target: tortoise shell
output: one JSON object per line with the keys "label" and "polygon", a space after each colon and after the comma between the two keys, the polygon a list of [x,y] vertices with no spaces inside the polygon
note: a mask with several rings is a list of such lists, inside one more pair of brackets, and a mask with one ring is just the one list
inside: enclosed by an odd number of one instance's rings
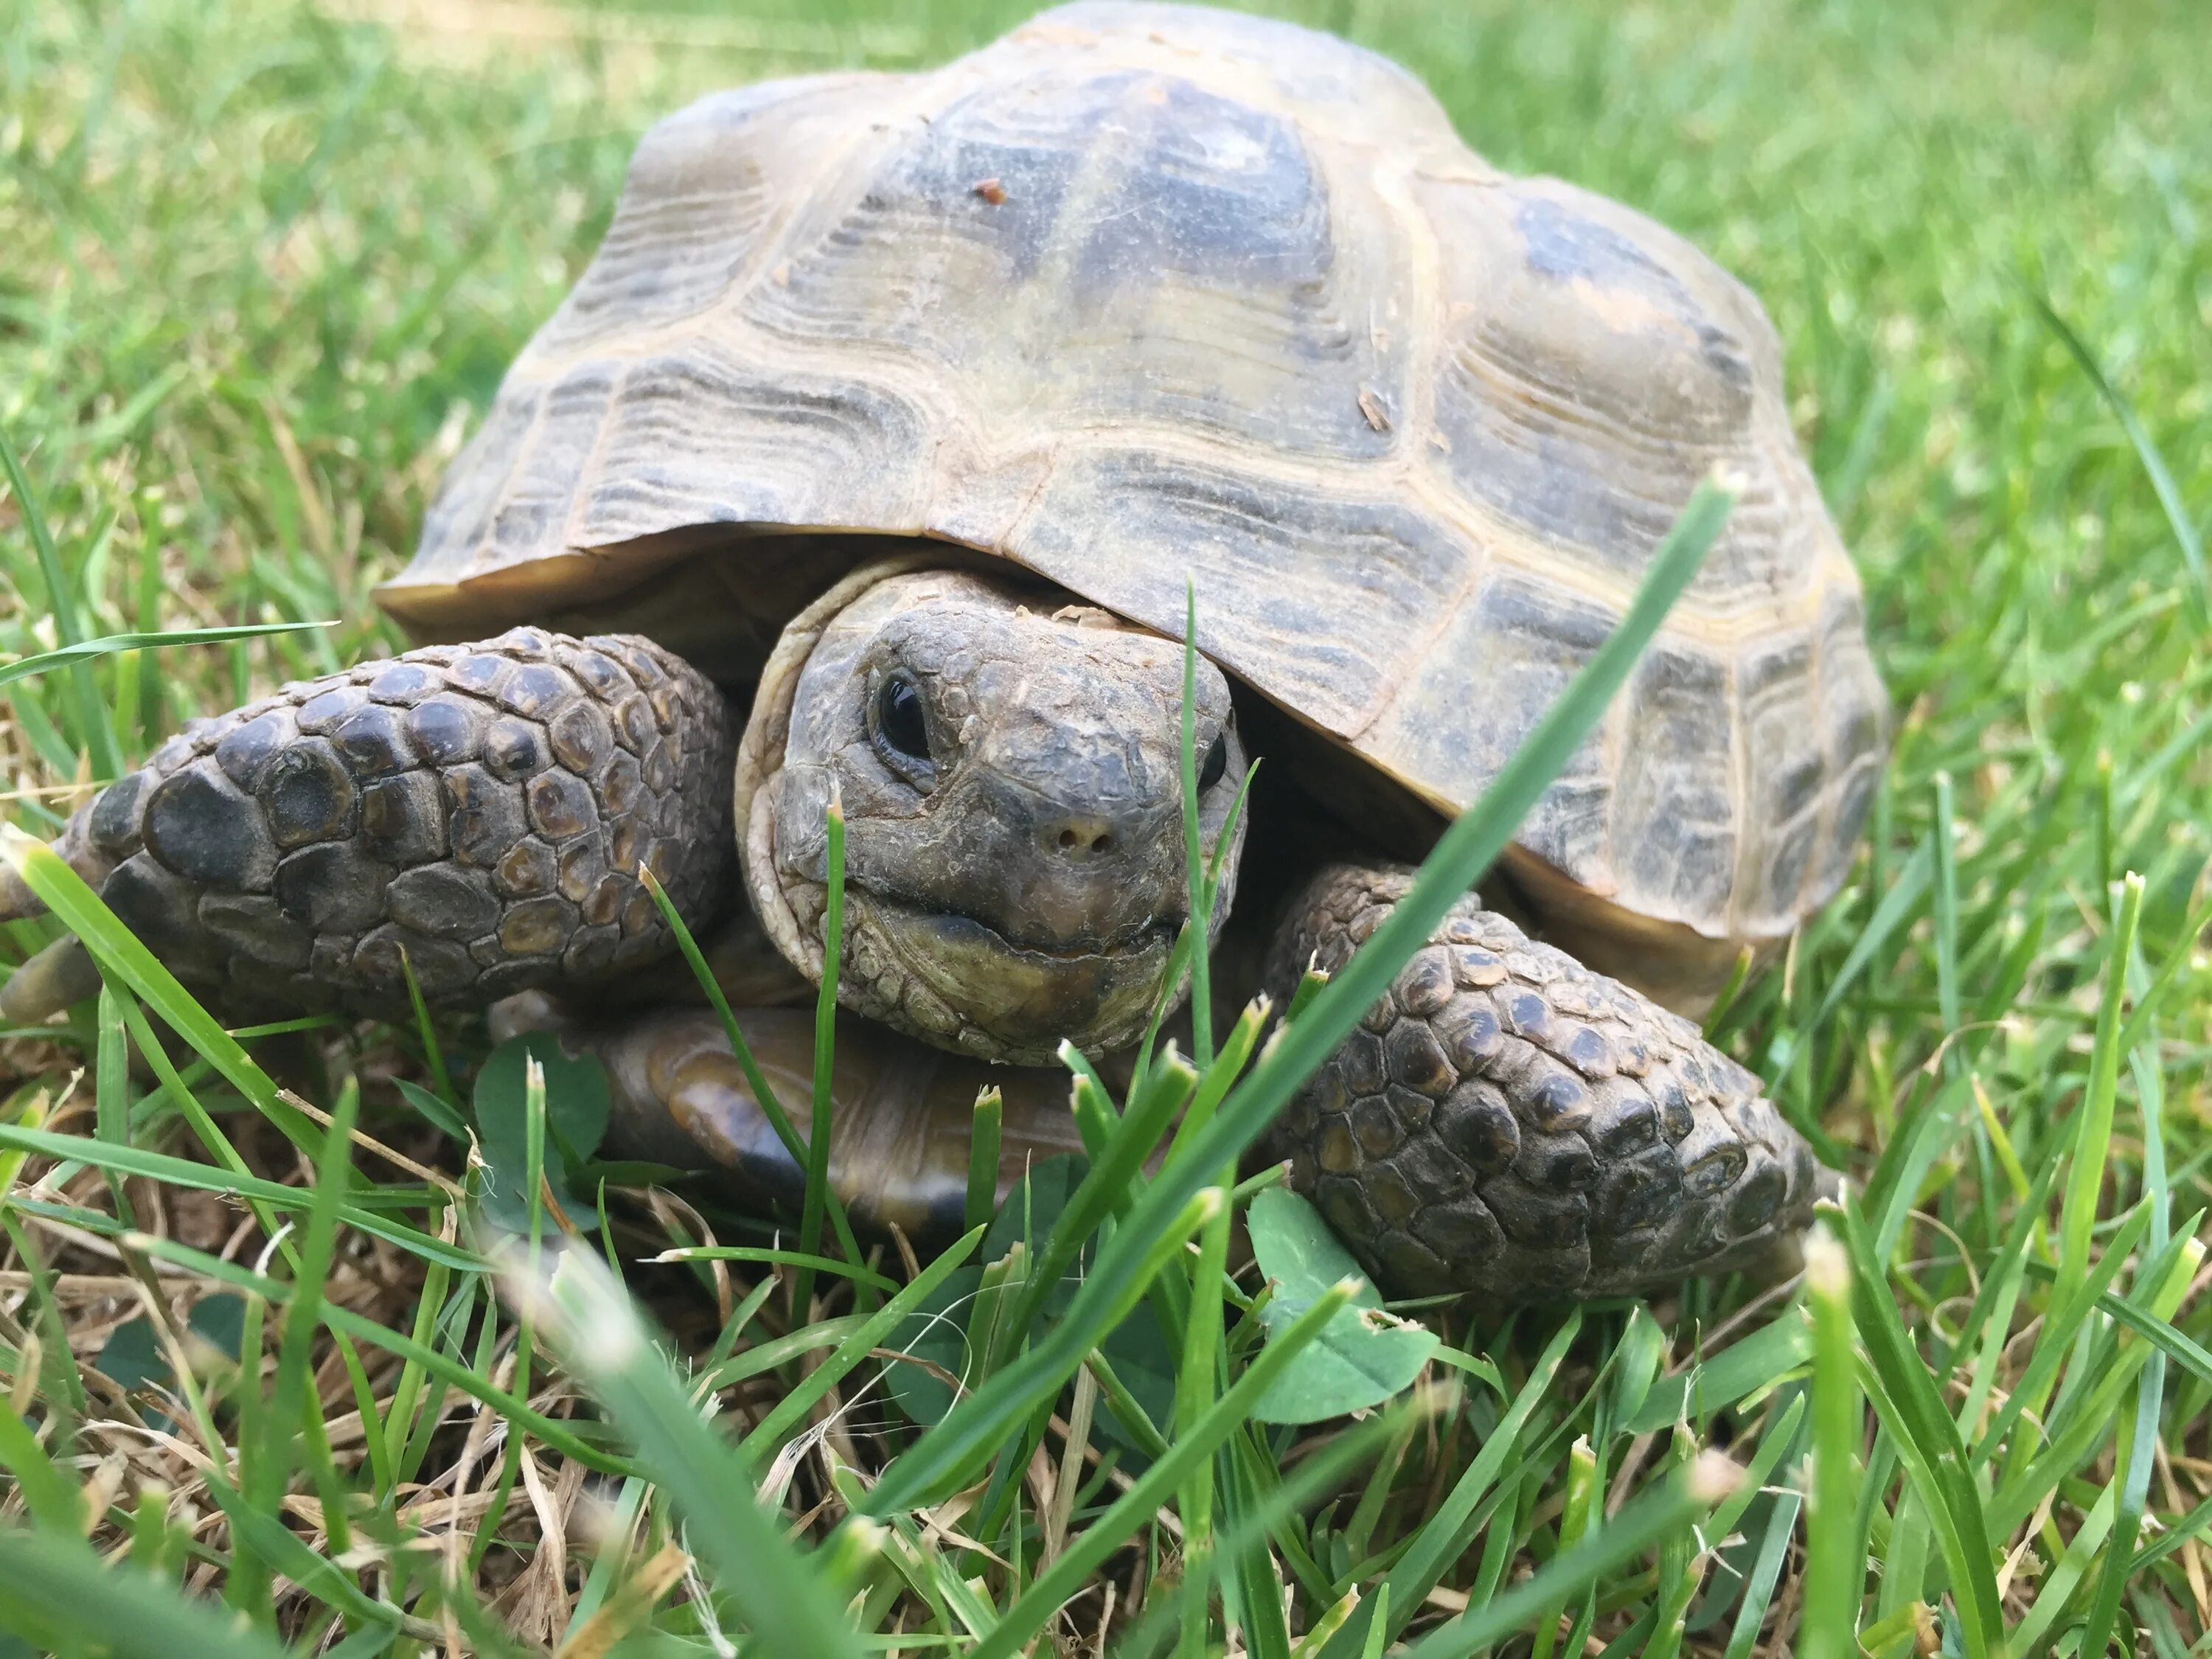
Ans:
{"label": "tortoise shell", "polygon": [[[1425,88],[1389,61],[1327,35],[1240,15],[1106,0],[1048,11],[989,46],[929,73],[817,75],[708,96],[644,137],[606,239],[574,291],[521,354],[428,516],[417,557],[379,597],[404,623],[432,636],[594,606],[674,562],[713,549],[730,628],[781,625],[808,582],[745,574],[769,532],[830,530],[935,538],[1011,560],[1143,625],[1180,637],[1193,580],[1200,647],[1247,685],[1445,814],[1468,805],[1624,612],[1651,554],[1700,478],[1720,464],[1747,483],[1728,527],[1608,716],[1527,818],[1510,860],[1540,908],[1710,982],[1738,952],[1782,939],[1841,884],[1882,761],[1885,699],[1865,645],[1860,585],[1788,424],[1775,332],[1752,295],[1687,242],[1626,208],[1557,180],[1504,176],[1466,148]],[[821,540],[816,589],[842,572]]]}

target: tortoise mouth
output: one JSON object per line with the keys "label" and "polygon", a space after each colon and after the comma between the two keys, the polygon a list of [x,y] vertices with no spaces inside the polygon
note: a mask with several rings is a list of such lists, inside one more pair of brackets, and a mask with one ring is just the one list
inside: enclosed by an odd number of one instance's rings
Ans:
{"label": "tortoise mouth", "polygon": [[[862,896],[878,908],[933,924],[952,948],[970,945],[1024,957],[1072,963],[1152,950],[1163,940],[1170,947],[1182,926],[1183,915],[1153,915],[1104,933],[1078,927],[1055,927],[1042,915],[1027,928],[1004,916],[988,920],[969,910],[947,906],[940,901],[909,896],[891,886],[852,882],[848,895]],[[1048,908],[1049,895],[1037,902]]]}
{"label": "tortoise mouth", "polygon": [[[873,965],[905,981],[906,994],[896,998],[915,1035],[1007,1063],[1050,1063],[1064,1039],[1087,1054],[1106,1053],[1139,1038],[1162,987],[1180,920],[1157,920],[1107,941],[1030,945],[972,916],[919,907],[859,889],[848,896],[853,961]],[[949,1012],[957,1024],[952,1030],[930,1030],[921,1012],[933,1003]]]}

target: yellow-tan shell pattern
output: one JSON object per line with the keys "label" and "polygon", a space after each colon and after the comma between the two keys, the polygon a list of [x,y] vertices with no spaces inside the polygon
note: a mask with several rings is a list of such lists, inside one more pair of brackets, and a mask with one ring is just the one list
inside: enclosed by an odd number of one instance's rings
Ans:
{"label": "yellow-tan shell pattern", "polygon": [[1467,149],[1425,88],[1384,59],[1322,33],[1226,12],[1109,1],[1062,7],[935,72],[814,76],[710,96],[658,125],[642,140],[609,234],[574,292],[522,353],[428,519],[418,556],[380,597],[419,629],[495,622],[623,586],[709,528],[845,530],[937,537],[1013,559],[1095,603],[1177,637],[1194,580],[1201,647],[1228,671],[1448,812],[1469,804],[1623,612],[1649,557],[1701,477],[1720,463],[1748,481],[1739,507],[1630,684],[1521,830],[1518,865],[1620,922],[1726,953],[1781,939],[1841,884],[1883,757],[1885,700],[1864,642],[1860,585],[1787,423],[1776,336],[1753,295],[1688,243],[1626,208],[1554,179],[1505,177]]}

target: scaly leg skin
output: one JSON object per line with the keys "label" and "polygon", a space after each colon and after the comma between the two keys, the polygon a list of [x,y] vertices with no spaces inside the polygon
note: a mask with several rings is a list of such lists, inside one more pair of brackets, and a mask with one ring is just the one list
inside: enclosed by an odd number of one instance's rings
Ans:
{"label": "scaly leg skin", "polygon": [[[895,1224],[917,1242],[947,1243],[963,1229],[975,1097],[986,1085],[1000,1089],[1004,1102],[997,1196],[1003,1198],[1030,1165],[1055,1154],[1083,1152],[1067,1104],[1069,1077],[1063,1068],[996,1066],[931,1047],[854,1013],[840,1011],[836,1024],[830,1185],[858,1225],[878,1230]],[[607,1070],[612,1102],[609,1139],[623,1154],[721,1176],[724,1195],[755,1214],[798,1216],[807,1179],[761,1109],[716,1014],[704,1007],[659,1007],[614,1020],[581,1017],[544,993],[510,998],[492,1011],[495,1038],[534,1030],[553,1033],[568,1054],[595,1053]],[[811,1009],[739,1007],[734,1015],[765,1078],[801,1135],[810,1133],[814,1024]]]}
{"label": "scaly leg skin", "polygon": [[[342,1009],[390,1016],[408,1009],[402,952],[431,1006],[473,1008],[536,985],[588,982],[631,969],[673,949],[673,939],[636,871],[653,872],[690,926],[705,927],[735,890],[731,779],[738,725],[721,692],[680,659],[635,635],[580,640],[524,627],[481,644],[427,647],[305,684],[186,729],[71,820],[56,846],[125,922],[192,989],[234,1014]],[[0,1012],[13,1022],[41,1019],[87,988],[81,951],[68,941],[35,958],[0,989]],[[0,887],[0,921],[37,913],[38,902],[10,872]]]}
{"label": "scaly leg skin", "polygon": [[[1291,1184],[1309,1195],[1376,1277],[1400,1296],[1473,1291],[1496,1303],[1610,1295],[1758,1263],[1787,1244],[1839,1182],[1759,1092],[1757,1079],[1705,1042],[1696,1026],[1525,933],[1470,895],[1446,919],[1355,1032],[1326,1061],[1274,1127],[1273,1153],[1291,1160]],[[1411,887],[1411,871],[1338,865],[1321,872],[1291,908],[1273,949],[1267,978],[1281,1005],[1311,959],[1324,971],[1338,969]]]}

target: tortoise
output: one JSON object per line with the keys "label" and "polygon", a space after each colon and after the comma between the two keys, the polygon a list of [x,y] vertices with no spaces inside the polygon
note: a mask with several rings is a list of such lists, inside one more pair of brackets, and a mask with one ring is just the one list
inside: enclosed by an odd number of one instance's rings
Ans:
{"label": "tortoise", "polygon": [[[1741,502],[1626,688],[1486,875],[1284,1114],[1268,1150],[1394,1291],[1592,1297],[1742,1263],[1802,1225],[1834,1176],[1691,1019],[1745,956],[1766,957],[1844,879],[1885,752],[1885,702],[1865,641],[1860,584],[1788,424],[1775,332],[1753,295],[1688,243],[1629,209],[1554,179],[1509,177],[1472,154],[1416,79],[1368,51],[1288,24],[1193,8],[1094,0],[1055,9],[934,72],[820,74],[707,96],[644,137],[605,242],[572,294],[523,351],[428,513],[416,556],[377,597],[423,645],[195,723],[71,820],[57,844],[179,975],[228,1008],[395,1010],[410,972],[434,1007],[498,1008],[501,1029],[551,1028],[606,1059],[629,1144],[787,1200],[796,1179],[644,884],[649,871],[712,955],[751,1046],[803,1100],[824,938],[827,812],[842,811],[847,861],[833,1180],[862,1218],[922,1228],[959,1213],[975,1088],[1003,1088],[1006,1165],[1073,1145],[1058,1044],[1110,1061],[1145,1030],[1187,914],[1180,734],[1187,595],[1196,594],[1198,817],[1228,870],[1208,926],[1225,1006],[1340,963],[1406,890],[1409,863],[1475,797],[1613,625],[1694,484],[1717,465],[1740,475]],[[86,983],[66,940],[7,986],[10,1017],[44,1014]],[[1257,756],[1249,811],[1230,808]]]}

